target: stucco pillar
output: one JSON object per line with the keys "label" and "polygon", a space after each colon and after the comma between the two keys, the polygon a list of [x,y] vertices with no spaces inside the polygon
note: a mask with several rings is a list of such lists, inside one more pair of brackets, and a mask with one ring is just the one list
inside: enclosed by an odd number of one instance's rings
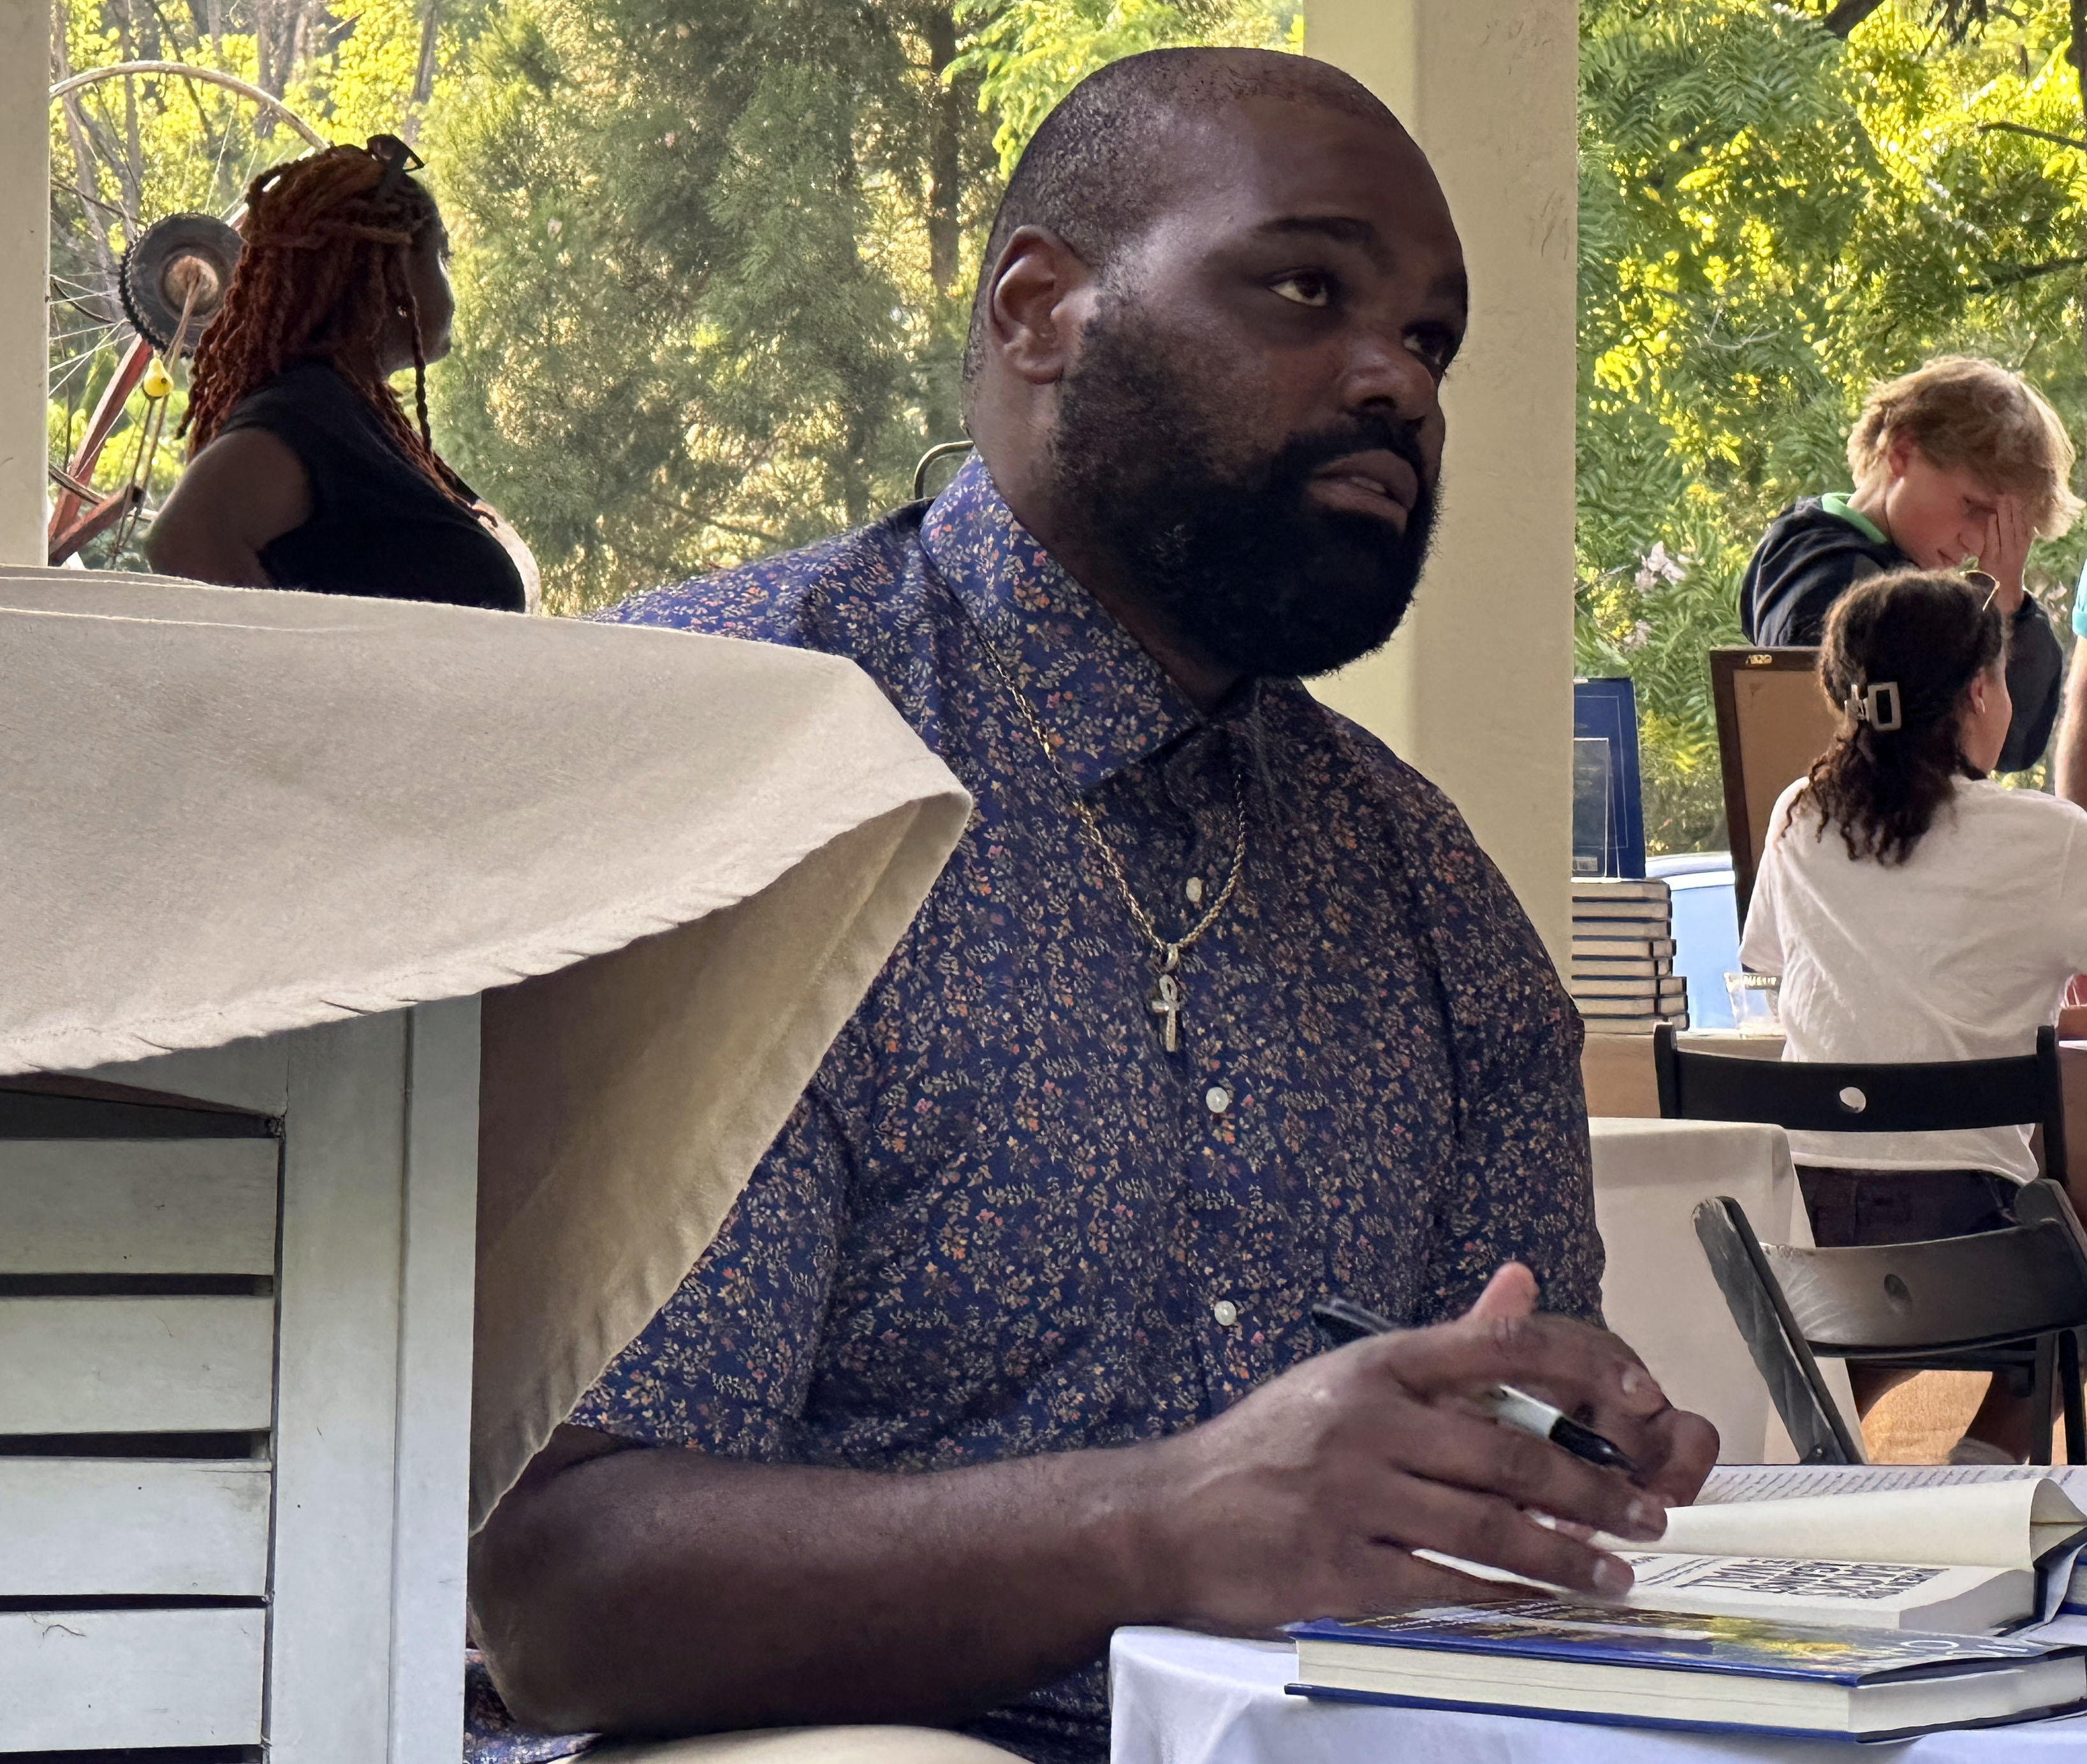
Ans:
{"label": "stucco pillar", "polygon": [[43,501],[46,456],[45,426],[47,346],[45,298],[48,256],[48,101],[52,9],[46,0],[0,0],[0,565],[41,564],[44,560]]}
{"label": "stucco pillar", "polygon": [[1321,698],[1372,730],[1449,794],[1517,893],[1556,957],[1563,960],[1569,934],[1571,707],[1575,393],[1577,13],[1574,0],[1306,0],[1306,52],[1348,70],[1389,104],[1430,157],[1461,232],[1470,275],[1474,309],[1467,343],[1445,386],[1448,442],[1435,550],[1413,612],[1389,649],[1321,683]]}

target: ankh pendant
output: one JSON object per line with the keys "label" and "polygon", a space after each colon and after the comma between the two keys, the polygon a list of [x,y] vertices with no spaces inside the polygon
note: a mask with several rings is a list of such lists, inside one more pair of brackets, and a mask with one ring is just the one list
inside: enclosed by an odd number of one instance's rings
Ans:
{"label": "ankh pendant", "polygon": [[1161,1037],[1164,1050],[1171,1053],[1180,1050],[1179,1027],[1184,1005],[1183,989],[1176,972],[1180,955],[1178,946],[1170,946],[1165,950],[1163,962],[1149,998],[1148,1010],[1162,1019]]}

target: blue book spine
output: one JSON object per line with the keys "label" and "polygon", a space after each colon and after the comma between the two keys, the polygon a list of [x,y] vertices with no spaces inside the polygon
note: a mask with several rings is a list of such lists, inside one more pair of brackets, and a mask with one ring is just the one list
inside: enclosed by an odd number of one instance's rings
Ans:
{"label": "blue book spine", "polygon": [[1634,1728],[1668,1732],[1740,1735],[1753,1739],[1783,1738],[1868,1745],[1906,1741],[1927,1732],[2025,1724],[2081,1712],[2083,1705],[2063,1705],[1987,1719],[1950,1722],[1945,1729],[1930,1727],[1858,1734],[1842,1730],[1758,1726],[1632,1715],[1531,1709],[1525,1706],[1443,1700],[1291,1683],[1284,1687],[1287,1694],[1317,1700],[1382,1706],[1410,1707],[1594,1726]]}

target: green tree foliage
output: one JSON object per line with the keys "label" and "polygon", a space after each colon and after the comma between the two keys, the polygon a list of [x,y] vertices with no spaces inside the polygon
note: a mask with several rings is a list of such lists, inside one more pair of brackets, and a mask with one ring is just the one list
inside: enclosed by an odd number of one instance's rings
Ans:
{"label": "green tree foliage", "polygon": [[980,71],[980,104],[998,114],[993,139],[1003,177],[1010,174],[1025,145],[1051,109],[1078,81],[1107,62],[1148,50],[1190,44],[1302,50],[1304,19],[1302,7],[1269,0],[958,0],[958,18],[975,29],[957,66]]}
{"label": "green tree foliage", "polygon": [[[2064,0],[1998,9],[1961,42],[1927,3],[1871,7],[1843,41],[1814,16],[1762,0],[1586,0],[1581,15],[1578,666],[1586,673],[1629,673],[1639,683],[1647,771],[1649,834],[1662,848],[1684,849],[1723,839],[1705,650],[1737,640],[1737,579],[1765,522],[1795,496],[1846,485],[1844,432],[1869,386],[1946,349],[1982,353],[2028,373],[2076,428],[2082,403],[2081,221],[2087,154],[2063,143],[2083,132]],[[2030,585],[2062,614],[2087,532],[2034,554]]]}
{"label": "green tree foliage", "polygon": [[959,435],[958,369],[977,257],[1006,161],[1064,89],[1112,55],[1160,44],[1279,35],[1259,0],[1009,0],[951,8],[944,0],[908,0],[875,8],[829,0],[517,0],[494,15],[437,108],[429,147],[457,244],[459,346],[442,372],[441,426],[446,446],[538,549],[553,605],[578,610],[663,579],[756,557],[860,523],[906,496],[914,463],[928,444]]}
{"label": "green tree foliage", "polygon": [[456,244],[459,346],[442,375],[446,443],[536,547],[563,605],[593,604],[659,579],[792,545],[864,519],[903,492],[914,459],[928,442],[956,433],[955,390],[962,315],[961,246],[991,199],[989,132],[970,89],[941,79],[956,49],[949,15],[930,4],[875,9],[823,0],[519,0],[493,19],[430,132],[429,151]]}

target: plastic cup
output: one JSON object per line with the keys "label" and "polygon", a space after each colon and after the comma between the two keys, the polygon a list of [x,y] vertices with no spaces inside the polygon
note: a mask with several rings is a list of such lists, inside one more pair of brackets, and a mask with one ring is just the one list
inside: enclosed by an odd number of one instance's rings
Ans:
{"label": "plastic cup", "polygon": [[1772,1036],[1781,1033],[1779,1014],[1779,976],[1729,972],[1723,976],[1735,1027],[1741,1035]]}

